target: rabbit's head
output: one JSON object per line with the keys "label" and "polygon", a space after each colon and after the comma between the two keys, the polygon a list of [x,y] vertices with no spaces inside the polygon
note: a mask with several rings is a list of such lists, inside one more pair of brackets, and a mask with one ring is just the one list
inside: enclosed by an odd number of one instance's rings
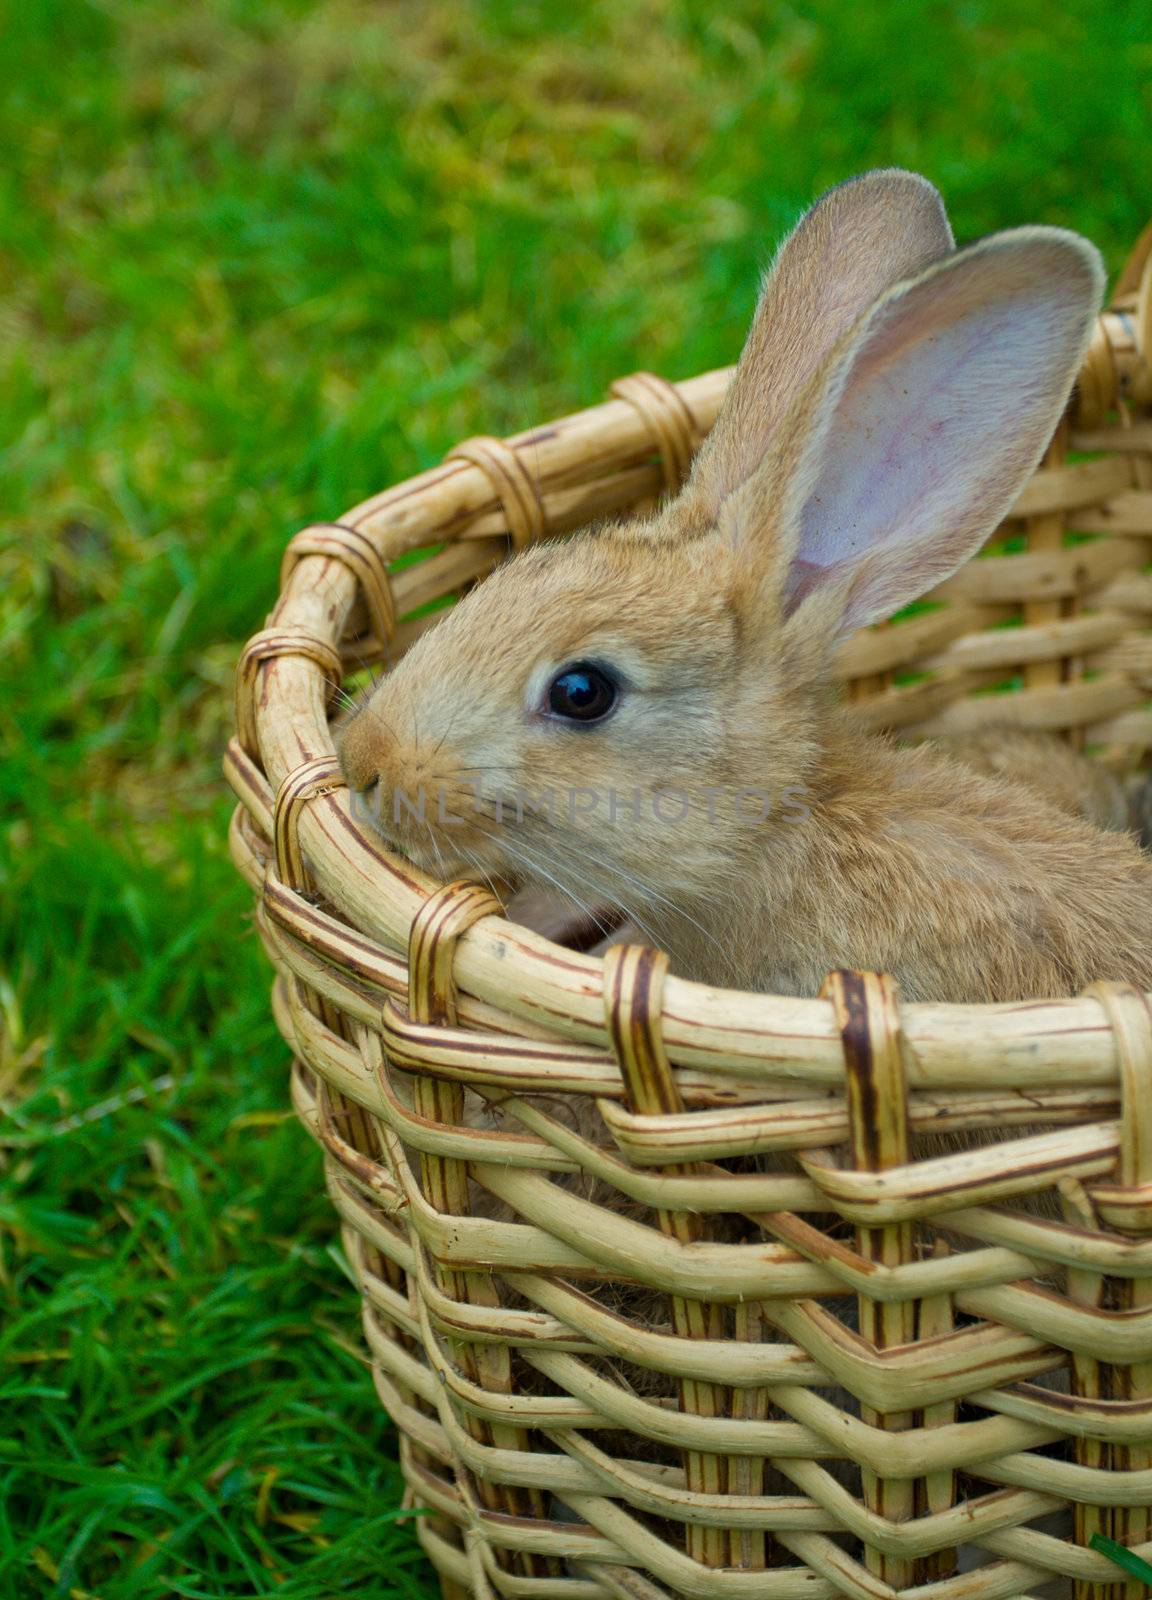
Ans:
{"label": "rabbit's head", "polygon": [[680,495],[653,515],[533,548],[499,569],[423,637],[343,726],[338,741],[346,776],[387,839],[436,876],[483,873],[559,884],[579,902],[613,901],[642,923],[645,908],[735,892],[751,861],[792,845],[806,826],[822,780],[830,658],[840,639],[925,593],[974,553],[1009,509],[1050,438],[1082,359],[1103,282],[1096,251],[1060,229],[1021,228],[955,251],[939,195],[921,177],[882,170],[831,190],[808,212],[777,254],[723,409]]}

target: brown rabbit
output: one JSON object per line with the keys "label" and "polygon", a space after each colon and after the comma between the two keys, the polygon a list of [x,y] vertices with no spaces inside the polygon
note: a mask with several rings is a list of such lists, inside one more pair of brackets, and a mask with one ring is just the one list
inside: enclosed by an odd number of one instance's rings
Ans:
{"label": "brown rabbit", "polygon": [[980,548],[1036,466],[1079,368],[1102,291],[1102,267],[1093,246],[1065,230],[1025,227],[955,250],[939,196],[923,178],[881,170],[830,191],[802,220],[776,257],[724,408],[680,496],[651,516],[529,549],[476,588],[385,677],[339,736],[344,771],[393,844],[438,876],[480,872],[563,889],[578,903],[616,905],[688,978],[785,993],[812,994],[835,966],[890,971],[908,999],[991,1001],[1069,994],[1095,979],[1127,979],[1152,988],[1152,864],[1127,835],[1101,832],[1005,779],[975,771],[938,747],[901,748],[863,732],[835,702],[828,664],[837,641],[925,593]]}
{"label": "brown rabbit", "polygon": [[1006,778],[1035,792],[1058,809],[1107,830],[1124,831],[1135,827],[1128,794],[1118,778],[1103,766],[1083,756],[1057,735],[1002,723],[991,723],[980,731],[943,740],[942,747],[973,770]]}
{"label": "brown rabbit", "polygon": [[[1150,785],[1143,779],[1130,780],[1128,788],[1104,766],[1078,752],[1057,734],[1027,729],[1005,722],[994,722],[972,733],[942,736],[938,742],[941,748],[974,770],[1006,778],[1035,792],[1052,807],[1110,831],[1133,831],[1147,850],[1152,842],[1148,826]],[[624,923],[605,938],[605,924],[616,921],[610,907],[599,908],[593,917],[575,910],[570,898],[533,884],[521,887],[507,905],[508,917],[570,947],[601,953],[608,943],[634,942],[643,938],[639,930]]]}

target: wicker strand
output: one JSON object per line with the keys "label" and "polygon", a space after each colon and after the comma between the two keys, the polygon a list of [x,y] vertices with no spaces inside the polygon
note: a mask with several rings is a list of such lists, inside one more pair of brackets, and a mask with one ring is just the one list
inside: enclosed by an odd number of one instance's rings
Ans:
{"label": "wicker strand", "polygon": [[1096,320],[1090,344],[1074,391],[1072,413],[1077,426],[1086,429],[1096,428],[1105,422],[1114,404],[1118,386],[1118,374],[1115,350],[1108,319],[1102,316]]}
{"label": "wicker strand", "polygon": [[294,535],[286,547],[282,561],[280,577],[281,589],[286,587],[297,564],[307,556],[318,556],[337,560],[352,573],[363,595],[371,631],[382,645],[393,639],[396,632],[396,615],[390,580],[386,565],[373,541],[359,529],[347,523],[334,522],[310,525]]}
{"label": "wicker strand", "polygon": [[299,836],[299,821],[303,809],[314,800],[348,786],[336,757],[322,757],[303,763],[287,775],[277,791],[273,815],[274,843],[277,877],[289,888],[307,892],[309,886]]}
{"label": "wicker strand", "polygon": [[[646,1115],[676,1114],[684,1108],[661,1037],[662,988],[669,962],[665,953],[641,946],[622,945],[609,948],[604,957],[604,1005],[608,1034],[625,1083],[630,1109]],[[709,1341],[724,1336],[721,1309],[674,1296],[671,1303],[673,1328],[679,1338]],[[688,1451],[683,1458],[688,1485],[697,1494],[722,1494],[728,1491],[728,1463],[721,1458]],[[720,1530],[689,1524],[686,1529],[687,1549],[693,1558],[710,1567],[735,1564],[730,1543]],[[709,1417],[725,1416],[730,1402],[724,1388],[691,1380],[679,1383],[681,1410]],[[688,1212],[662,1211],[659,1215],[660,1230],[683,1246],[697,1242],[704,1234],[698,1217]],[[664,1170],[679,1173],[692,1171],[678,1166]],[[763,1566],[763,1543],[755,1553]]]}
{"label": "wicker strand", "polygon": [[458,939],[482,917],[500,914],[502,905],[490,890],[469,879],[447,885],[428,899],[413,922],[409,943],[409,1014],[415,1023],[456,1025],[456,995],[452,965]]}
{"label": "wicker strand", "polygon": [[503,512],[513,547],[518,550],[544,536],[547,531],[547,520],[538,482],[528,470],[517,450],[501,439],[490,436],[478,436],[458,443],[445,457],[445,461],[466,460],[483,471]]}
{"label": "wicker strand", "polygon": [[[888,977],[839,970],[829,975],[822,991],[832,1002],[844,1049],[849,1130],[849,1152],[853,1167],[878,1172],[904,1165],[909,1159],[910,1143],[904,1049],[896,987]],[[911,1345],[915,1337],[916,1304],[908,1299],[881,1303],[865,1293],[858,1297],[860,1332],[878,1351]],[[857,1228],[857,1248],[862,1259],[895,1268],[912,1261],[914,1249],[911,1223],[898,1221],[882,1228]],[[915,1516],[917,1484],[911,1479],[884,1480],[864,1470],[864,1503],[890,1521],[905,1522]],[[867,1545],[865,1555],[867,1568],[896,1589],[914,1582],[914,1567],[905,1559]],[[901,1432],[915,1425],[914,1412],[903,1410],[881,1414],[865,1406],[861,1419],[888,1431]]]}
{"label": "wicker strand", "polygon": [[[299,836],[300,818],[308,804],[347,786],[335,758],[320,758],[302,764],[285,778],[274,799],[272,828],[275,875],[282,887],[296,895],[308,894],[312,886]],[[359,1098],[320,1078],[317,1085],[318,1116],[315,1134],[327,1154],[329,1168],[334,1156],[345,1166],[354,1169],[360,1177],[377,1171],[382,1152],[373,1117]],[[300,975],[292,975],[291,986],[301,1013],[315,1017],[317,1022],[342,1037],[350,1035],[353,1027],[328,996],[318,991]],[[373,1270],[396,1276],[377,1250],[370,1250],[369,1259]]]}
{"label": "wicker strand", "polygon": [[[428,898],[413,922],[409,943],[409,1012],[416,1023],[453,1025],[457,1017],[453,963],[458,940],[482,918],[501,913],[501,903],[488,888],[466,880],[450,884]],[[489,1272],[458,1272],[435,1265],[434,1278],[438,1289],[458,1303],[461,1319],[451,1344],[458,1366],[468,1380],[496,1393],[513,1392],[511,1363],[506,1349],[467,1337],[463,1323],[466,1306],[475,1305],[483,1311],[500,1307],[502,1297]],[[420,1155],[421,1184],[425,1198],[442,1216],[468,1215],[472,1208],[467,1162],[423,1150]],[[412,1085],[415,1111],[430,1122],[451,1128],[464,1122],[464,1091],[457,1085],[421,1076]],[[476,1496],[489,1508],[514,1515],[544,1515],[544,1506],[538,1495],[499,1488],[463,1472],[460,1488],[466,1499]],[[513,1451],[531,1448],[523,1430],[484,1423],[466,1412],[461,1420],[480,1442]],[[517,1565],[528,1574],[544,1571],[534,1558],[525,1556]]]}
{"label": "wicker strand", "polygon": [[260,754],[257,727],[257,697],[261,665],[275,659],[288,656],[301,657],[317,666],[327,680],[329,702],[339,689],[343,675],[340,654],[331,642],[302,628],[269,627],[256,634],[248,641],[238,664],[235,688],[235,716],[238,741],[245,754],[258,759]]}
{"label": "wicker strand", "polygon": [[[1054,552],[1062,549],[1065,532],[1065,519],[1059,512],[1044,512],[1026,520],[1025,535],[1029,551]],[[1023,622],[1025,626],[1053,624],[1074,616],[1079,609],[1079,598],[1075,596],[1060,597],[1027,601],[1023,608]],[[1024,680],[1027,687],[1048,687],[1068,681],[1073,676],[1080,677],[1082,670],[1077,671],[1071,658],[1051,657],[1043,660],[1025,663]],[[1062,423],[1042,460],[1042,469],[1052,470],[1063,462],[1066,452],[1067,428]]]}
{"label": "wicker strand", "polygon": [[[1152,1237],[1152,1010],[1147,996],[1128,985],[1100,983],[1086,991],[1098,999],[1110,1022],[1121,1067],[1122,1095],[1121,1133],[1115,1183],[1090,1186],[1087,1192],[1100,1220],[1135,1236]],[[1075,1388],[1095,1399],[1128,1403],[1152,1400],[1152,1361],[1117,1365],[1074,1356]],[[1152,1511],[1148,1507],[1077,1507],[1076,1539],[1086,1544],[1097,1531],[1126,1546],[1140,1543],[1152,1536]],[[1103,1277],[1083,1273],[1077,1284],[1086,1301],[1114,1313],[1152,1308],[1152,1284],[1129,1279],[1115,1285]],[[1077,1461],[1086,1466],[1123,1474],[1152,1468],[1152,1448],[1106,1443],[1091,1438],[1077,1441]],[[1136,1600],[1145,1592],[1145,1585],[1133,1580],[1111,1584],[1078,1583],[1076,1600]]]}
{"label": "wicker strand", "polygon": [[655,374],[641,371],[616,380],[610,387],[611,394],[634,408],[641,418],[659,453],[665,493],[674,494],[685,480],[703,435],[686,399],[677,387]]}
{"label": "wicker strand", "polygon": [[[302,764],[286,776],[277,793],[273,809],[273,844],[277,878],[286,889],[304,895],[312,895],[313,887],[299,837],[300,818],[305,808],[313,801],[345,787],[346,783],[336,758],[322,757]],[[348,1032],[342,1015],[325,994],[320,993],[306,980],[298,976],[294,980],[295,990],[302,1004],[310,1010],[328,1027],[344,1037]],[[359,1149],[376,1155],[378,1148],[370,1124],[362,1107],[339,1095],[333,1113],[348,1121],[353,1128],[351,1136]]]}

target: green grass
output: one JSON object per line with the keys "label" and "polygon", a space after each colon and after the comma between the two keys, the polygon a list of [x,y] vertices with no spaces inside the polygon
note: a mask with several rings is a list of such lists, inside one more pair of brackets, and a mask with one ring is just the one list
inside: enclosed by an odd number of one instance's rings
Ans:
{"label": "green grass", "polygon": [[689,4],[687,0],[391,0],[205,0],[9,0],[0,37],[0,494],[0,796],[0,1094],[6,1115],[0,1154],[0,1595],[386,1597],[429,1592],[410,1523],[399,1522],[395,1437],[374,1402],[313,1150],[286,1114],[285,1052],[268,1019],[266,973],[224,844],[229,804],[218,775],[233,659],[272,601],[279,550],[293,529],[429,465],[462,435],[510,430],[600,398],[613,377],[641,366],[681,376],[734,357],[770,245],[815,191],[867,165],[896,161],[926,170],[945,190],[960,236],[1036,219],[1077,226],[1098,239],[1114,269],[1152,209],[1148,33],[1144,0],[1037,7],[1029,0]]}

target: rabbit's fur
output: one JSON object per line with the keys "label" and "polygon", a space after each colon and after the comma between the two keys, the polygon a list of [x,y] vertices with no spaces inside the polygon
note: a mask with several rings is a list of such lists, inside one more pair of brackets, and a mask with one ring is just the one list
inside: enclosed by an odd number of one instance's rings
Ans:
{"label": "rabbit's fur", "polygon": [[1137,826],[1131,801],[1123,783],[1104,766],[1083,756],[1058,736],[1002,723],[992,723],[976,732],[947,739],[944,748],[974,770],[1002,777],[1035,792],[1059,810],[1110,831],[1126,831]]}
{"label": "rabbit's fur", "polygon": [[[936,747],[902,748],[860,730],[830,689],[830,659],[839,640],[926,592],[980,548],[1036,466],[1077,374],[1102,292],[1102,267],[1090,244],[1060,229],[1022,228],[955,251],[939,196],[922,178],[884,170],[831,190],[805,217],[777,255],[723,410],[680,496],[653,515],[530,549],[497,570],[416,644],[343,727],[338,745],[350,785],[375,796],[385,836],[438,877],[479,872],[561,888],[581,903],[618,905],[648,940],[669,950],[674,973],[710,983],[812,995],[832,967],[890,971],[907,999],[991,1001],[1070,994],[1096,978],[1126,979],[1152,988],[1152,864],[1127,835],[1102,832],[1021,786]],[[597,662],[622,686],[613,714],[588,726],[547,715],[548,684],[567,664]],[[398,790],[427,797],[423,819],[388,804]]]}

